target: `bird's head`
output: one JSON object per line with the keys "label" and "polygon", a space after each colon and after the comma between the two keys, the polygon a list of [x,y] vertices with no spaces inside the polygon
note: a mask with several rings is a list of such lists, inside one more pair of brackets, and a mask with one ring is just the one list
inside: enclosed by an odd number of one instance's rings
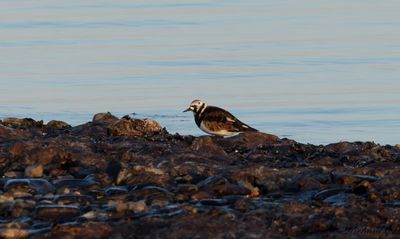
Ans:
{"label": "bird's head", "polygon": [[199,113],[205,108],[206,104],[200,100],[193,100],[190,105],[189,108],[188,108],[182,112],[192,111],[194,113]]}

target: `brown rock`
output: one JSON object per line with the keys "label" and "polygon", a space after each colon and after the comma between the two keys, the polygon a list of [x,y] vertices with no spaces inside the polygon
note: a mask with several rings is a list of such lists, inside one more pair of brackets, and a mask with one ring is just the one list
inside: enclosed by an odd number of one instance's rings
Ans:
{"label": "brown rock", "polygon": [[32,135],[30,132],[14,129],[6,126],[0,125],[0,139],[10,140],[13,139],[25,139],[31,136]]}
{"label": "brown rock", "polygon": [[38,163],[27,167],[25,170],[25,176],[28,177],[38,178],[43,176],[43,168],[42,164]]}
{"label": "brown rock", "polygon": [[314,190],[312,189],[317,189],[321,188],[321,183],[317,180],[313,178],[309,177],[304,177],[306,178],[301,178],[298,182],[299,185],[301,190],[303,191]]}
{"label": "brown rock", "polygon": [[37,146],[30,151],[29,154],[28,158],[30,162],[39,162],[43,165],[45,165],[49,164],[55,159],[66,158],[68,154],[66,152],[65,153],[63,148],[55,147],[48,147],[42,148],[44,147]]}
{"label": "brown rock", "polygon": [[21,118],[23,119],[10,117],[8,118],[3,119],[3,124],[11,127],[18,128],[23,128],[38,127],[42,127],[43,125],[43,121],[36,121],[30,118]]}
{"label": "brown rock", "polygon": [[95,114],[92,120],[92,122],[96,122],[101,121],[113,123],[118,120],[118,117],[117,117],[113,115],[109,112],[105,113],[99,113]]}
{"label": "brown rock", "polygon": [[245,132],[236,136],[228,138],[225,138],[224,141],[231,141],[244,144],[246,148],[252,148],[256,147],[260,145],[268,144],[276,142],[280,140],[277,136],[265,133],[259,132]]}
{"label": "brown rock", "polygon": [[83,224],[82,223],[68,224],[55,226],[51,231],[42,235],[38,235],[36,238],[46,239],[55,238],[77,238],[94,239],[98,239],[109,238],[113,231],[110,225],[100,222],[88,222]]}
{"label": "brown rock", "polygon": [[63,129],[66,129],[71,128],[71,125],[68,124],[62,121],[54,120],[49,121],[46,125],[46,128]]}
{"label": "brown rock", "polygon": [[192,195],[191,198],[193,200],[200,200],[208,198],[209,198],[213,197],[208,193],[204,191],[199,191],[201,192],[198,192]]}
{"label": "brown rock", "polygon": [[140,120],[142,119],[133,119],[128,116],[126,116],[121,119],[113,123],[110,127],[111,135],[114,136],[143,136],[149,134],[153,134],[161,132],[162,129],[160,125],[156,121],[148,119]]}
{"label": "brown rock", "polygon": [[341,143],[337,143],[331,144],[326,146],[326,149],[331,150],[337,153],[344,154],[348,154],[354,152],[356,149],[357,151],[357,146],[355,144],[347,142],[339,142]]}
{"label": "brown rock", "polygon": [[34,217],[39,219],[46,220],[55,221],[68,218],[74,218],[80,215],[80,211],[79,207],[75,206],[65,205],[41,205],[36,207],[35,213]]}
{"label": "brown rock", "polygon": [[142,200],[134,202],[132,201],[120,203],[117,203],[115,207],[118,212],[131,211],[132,211],[135,213],[139,213],[146,212],[148,209],[145,200]]}
{"label": "brown rock", "polygon": [[26,145],[20,142],[15,142],[17,143],[13,144],[9,150],[10,154],[14,157],[18,156],[22,154],[26,148]]}
{"label": "brown rock", "polygon": [[[29,120],[6,126],[0,123],[0,185],[0,237],[11,238],[172,238],[338,238],[398,238],[400,203],[400,161],[399,148],[388,145],[383,146],[368,142],[342,143],[316,146],[297,142],[262,133],[245,133],[230,138],[182,136],[160,131],[160,125],[126,117],[120,120],[110,114],[96,115],[92,122],[66,130],[44,127],[29,127]],[[34,171],[43,166],[46,178],[32,178],[42,174]],[[113,135],[131,136],[135,137],[109,137]],[[54,123],[53,127],[63,127],[62,124]]]}
{"label": "brown rock", "polygon": [[18,228],[0,228],[0,238],[9,239],[13,239],[28,238],[29,234],[29,233],[27,230]]}
{"label": "brown rock", "polygon": [[227,154],[222,147],[221,147],[213,142],[212,138],[209,136],[205,136],[201,137],[197,138],[199,139],[194,140],[191,146],[191,149],[200,153],[209,155],[214,156],[227,156]]}

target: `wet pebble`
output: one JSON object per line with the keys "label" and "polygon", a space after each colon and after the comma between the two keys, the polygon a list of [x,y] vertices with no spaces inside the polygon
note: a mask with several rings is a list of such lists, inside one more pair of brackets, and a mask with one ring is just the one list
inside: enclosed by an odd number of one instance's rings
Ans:
{"label": "wet pebble", "polygon": [[156,186],[146,186],[144,187],[139,189],[135,189],[130,192],[129,193],[129,199],[133,201],[136,201],[145,199],[147,202],[151,203],[152,200],[156,198],[162,198],[170,200],[172,200],[174,196],[174,194],[164,188]]}
{"label": "wet pebble", "polygon": [[118,120],[111,125],[110,128],[111,135],[116,136],[144,136],[147,134],[153,134],[161,132],[162,129],[160,125],[156,121],[148,119],[141,120],[139,119],[133,119],[128,116],[124,116],[122,119]]}
{"label": "wet pebble", "polygon": [[148,208],[144,199],[140,201],[134,202],[130,202],[118,203],[116,206],[116,210],[119,211],[132,211],[135,213],[142,213],[147,211],[148,209]]}
{"label": "wet pebble", "polygon": [[54,186],[44,179],[8,179],[4,187],[5,191],[22,192],[29,193],[36,192],[34,193],[45,194],[51,192],[55,190]]}
{"label": "wet pebble", "polygon": [[355,194],[342,193],[340,194],[338,194],[330,196],[324,199],[323,202],[326,203],[330,204],[335,207],[342,207],[351,206],[351,202],[347,201],[350,199],[355,196],[353,195]]}
{"label": "wet pebble", "polygon": [[43,220],[53,220],[72,219],[79,216],[81,213],[80,208],[76,206],[58,205],[40,205],[35,208],[34,217]]}
{"label": "wet pebble", "polygon": [[227,205],[229,204],[228,200],[224,199],[204,199],[200,200],[200,202],[202,205],[213,206],[222,206]]}
{"label": "wet pebble", "polygon": [[54,184],[57,189],[57,191],[61,191],[65,188],[72,189],[86,189],[92,186],[97,185],[98,185],[98,182],[88,179],[61,179],[53,181]]}
{"label": "wet pebble", "polygon": [[19,228],[0,228],[0,238],[9,239],[13,239],[28,238],[29,234],[28,230]]}
{"label": "wet pebble", "polygon": [[313,198],[316,200],[323,200],[333,195],[339,194],[344,192],[348,190],[349,189],[340,187],[338,188],[333,188],[325,189],[316,193]]}
{"label": "wet pebble", "polygon": [[94,115],[92,121],[95,122],[103,121],[112,123],[118,120],[118,117],[117,117],[113,115],[109,112],[105,113],[98,113]]}
{"label": "wet pebble", "polygon": [[26,177],[38,178],[43,176],[43,168],[42,164],[38,163],[39,164],[36,164],[29,166],[25,169],[25,173],[24,173]]}
{"label": "wet pebble", "polygon": [[107,197],[114,195],[124,194],[128,193],[128,191],[127,187],[123,186],[110,186],[105,189],[105,193]]}
{"label": "wet pebble", "polygon": [[60,205],[77,205],[75,206],[82,205],[89,205],[93,203],[94,202],[94,198],[93,197],[89,195],[69,194],[65,194],[63,195],[56,195],[53,200],[56,203]]}
{"label": "wet pebble", "polygon": [[348,174],[342,173],[331,173],[335,180],[337,180],[341,181],[341,183],[345,185],[349,185],[358,183],[362,181],[365,181],[374,182],[380,179],[380,177],[367,175]]}
{"label": "wet pebble", "polygon": [[71,128],[71,125],[70,125],[65,122],[56,120],[52,120],[50,121],[46,124],[46,128],[59,129],[67,129]]}
{"label": "wet pebble", "polygon": [[181,184],[177,186],[177,191],[183,193],[194,193],[198,191],[198,186],[193,184]]}

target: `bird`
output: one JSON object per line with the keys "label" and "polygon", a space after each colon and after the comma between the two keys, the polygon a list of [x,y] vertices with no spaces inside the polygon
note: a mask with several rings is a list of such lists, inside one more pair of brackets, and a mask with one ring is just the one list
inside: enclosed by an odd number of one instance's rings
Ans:
{"label": "bird", "polygon": [[209,134],[217,136],[230,136],[241,132],[245,132],[250,131],[254,132],[259,131],[242,122],[230,113],[224,109],[214,106],[208,105],[200,100],[197,99],[192,101],[190,105],[184,112],[192,111],[194,116],[195,123],[201,130]]}

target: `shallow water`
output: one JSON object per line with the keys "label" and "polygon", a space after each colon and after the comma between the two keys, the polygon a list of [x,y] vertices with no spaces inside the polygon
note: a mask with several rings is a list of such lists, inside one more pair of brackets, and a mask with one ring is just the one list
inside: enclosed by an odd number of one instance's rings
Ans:
{"label": "shallow water", "polygon": [[169,0],[153,2],[143,1],[89,1],[85,0],[64,2],[27,0],[21,1],[2,0],[0,4],[0,117],[14,116],[48,120],[59,119],[75,124],[87,122],[95,112],[110,111],[120,116],[133,113],[138,117],[148,117],[156,119],[171,132],[200,135],[190,113],[182,113],[192,99],[199,98],[213,105],[224,107],[247,123],[263,131],[305,142],[325,144],[341,140],[369,140],[384,144],[400,143],[400,32],[399,1],[314,1],[308,0],[268,1],[185,1]]}

